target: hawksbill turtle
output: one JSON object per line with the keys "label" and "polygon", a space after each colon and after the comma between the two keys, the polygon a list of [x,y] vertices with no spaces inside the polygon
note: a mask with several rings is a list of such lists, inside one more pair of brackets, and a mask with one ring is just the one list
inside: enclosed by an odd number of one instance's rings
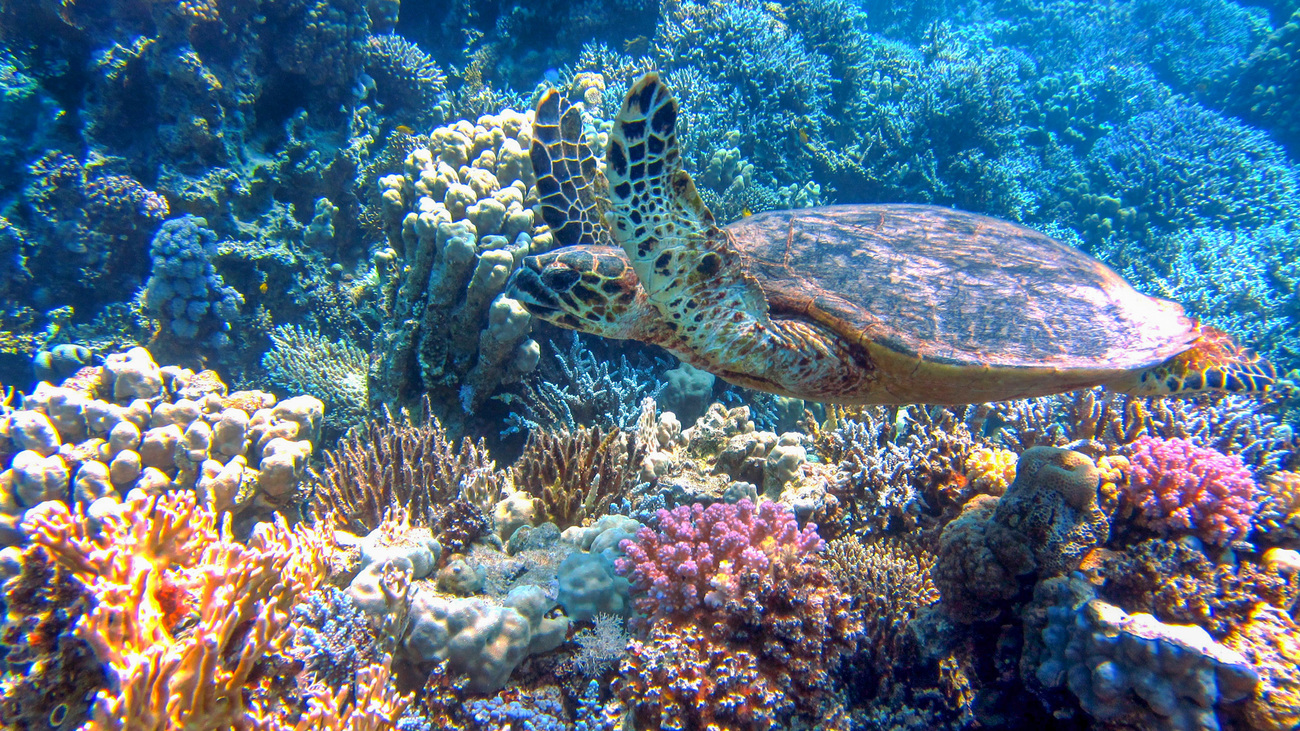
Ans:
{"label": "hawksbill turtle", "polygon": [[931,205],[838,205],[758,214],[718,227],[682,163],[675,130],[678,106],[658,74],[647,73],[632,86],[614,123],[602,172],[582,132],[581,111],[552,89],[538,101],[531,150],[543,216],[561,249],[525,258],[506,290],[536,317],[567,329],[660,345],[687,362],[743,387],[817,401],[846,404],[973,403],[1032,397],[1103,385],[1121,392],[1150,395],[1215,390],[1255,392],[1269,389],[1277,376],[1271,364],[1235,344],[1227,334],[1188,318],[1178,304],[1142,295],[1102,262],[1029,228],[982,215]]}

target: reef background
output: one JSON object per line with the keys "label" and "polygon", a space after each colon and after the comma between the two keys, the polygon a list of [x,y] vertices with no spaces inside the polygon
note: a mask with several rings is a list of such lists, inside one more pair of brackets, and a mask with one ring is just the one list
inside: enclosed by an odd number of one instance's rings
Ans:
{"label": "reef background", "polygon": [[[15,728],[478,728],[829,728],[1280,729],[1300,726],[1300,483],[1294,383],[1300,348],[1300,1],[850,2],[247,0],[0,0],[0,385],[0,578],[4,579],[0,722]],[[1266,398],[1138,399],[1091,391],[1029,401],[961,407],[838,409],[736,389],[646,346],[580,337],[535,322],[501,291],[522,256],[550,249],[528,157],[533,102],[551,85],[583,104],[585,135],[599,150],[627,84],[654,67],[679,98],[685,163],[722,222],[765,210],[860,201],[946,204],[1031,225],[1105,260],[1142,291],[1175,300],[1269,358],[1291,378]],[[156,693],[186,699],[159,716]]]}

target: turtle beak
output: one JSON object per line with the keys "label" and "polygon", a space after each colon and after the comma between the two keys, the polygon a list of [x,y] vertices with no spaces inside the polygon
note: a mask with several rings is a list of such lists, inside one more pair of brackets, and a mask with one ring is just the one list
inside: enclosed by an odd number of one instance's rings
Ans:
{"label": "turtle beak", "polygon": [[505,287],[505,295],[518,301],[532,314],[545,319],[560,311],[562,305],[551,288],[544,284],[537,257],[529,256],[524,259],[523,266],[512,274]]}

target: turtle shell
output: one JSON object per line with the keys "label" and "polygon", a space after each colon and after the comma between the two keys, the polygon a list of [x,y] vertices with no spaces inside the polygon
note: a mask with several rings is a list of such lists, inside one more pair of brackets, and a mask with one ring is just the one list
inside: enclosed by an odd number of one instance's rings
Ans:
{"label": "turtle shell", "polygon": [[956,367],[1101,371],[1124,371],[1156,365],[1189,348],[1198,338],[1197,326],[1177,304],[1140,294],[1109,268],[1084,253],[1024,226],[953,209],[920,205],[843,205],[752,215],[725,228],[766,294],[772,316],[802,318],[819,322],[852,342],[877,345],[905,358]]}

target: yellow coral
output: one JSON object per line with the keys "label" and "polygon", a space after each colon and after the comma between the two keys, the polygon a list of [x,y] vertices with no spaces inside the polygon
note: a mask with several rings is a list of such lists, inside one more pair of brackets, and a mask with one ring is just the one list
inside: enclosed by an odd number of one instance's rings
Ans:
{"label": "yellow coral", "polygon": [[89,729],[129,729],[134,730],[250,728],[245,687],[266,652],[281,649],[289,638],[289,609],[300,595],[317,587],[324,577],[331,538],[325,528],[289,527],[281,520],[261,526],[247,546],[234,541],[229,514],[218,527],[215,513],[197,503],[193,492],[127,500],[118,513],[105,516],[98,532],[61,502],[50,502],[29,513],[24,530],[88,587],[96,602],[76,629],[110,671],[113,688],[98,695]]}
{"label": "yellow coral", "polygon": [[1014,452],[1001,448],[980,448],[973,451],[966,461],[966,476],[973,493],[981,494],[1002,495],[1015,479],[1017,456]]}

